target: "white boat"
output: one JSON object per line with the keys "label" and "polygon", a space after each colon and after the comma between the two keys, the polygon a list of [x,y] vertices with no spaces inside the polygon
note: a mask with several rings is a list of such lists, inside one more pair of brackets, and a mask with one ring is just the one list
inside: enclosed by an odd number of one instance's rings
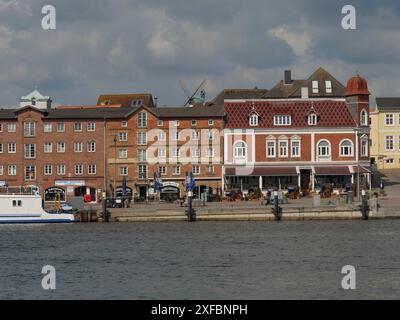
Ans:
{"label": "white boat", "polygon": [[42,206],[42,198],[39,193],[37,188],[14,187],[10,188],[1,188],[0,197],[0,224],[9,224],[22,223],[26,224],[37,223],[67,223],[74,222],[74,215],[67,213],[50,213],[45,211]]}

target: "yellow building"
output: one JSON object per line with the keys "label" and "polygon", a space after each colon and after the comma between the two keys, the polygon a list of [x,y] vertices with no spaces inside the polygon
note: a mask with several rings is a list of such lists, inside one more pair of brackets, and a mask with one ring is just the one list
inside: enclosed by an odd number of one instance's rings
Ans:
{"label": "yellow building", "polygon": [[371,147],[370,152],[372,165],[375,165],[378,170],[389,169],[400,169],[400,98],[376,98],[376,109],[370,111],[371,123]]}

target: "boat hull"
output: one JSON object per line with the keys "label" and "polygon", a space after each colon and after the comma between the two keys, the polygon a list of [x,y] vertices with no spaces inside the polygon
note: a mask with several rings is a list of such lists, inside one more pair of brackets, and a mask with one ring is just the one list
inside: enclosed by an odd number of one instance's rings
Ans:
{"label": "boat hull", "polygon": [[25,215],[17,215],[19,216],[11,215],[0,215],[0,224],[43,224],[52,223],[50,224],[59,223],[71,223],[75,222],[74,216],[69,214],[51,214],[43,216],[41,215],[34,216],[30,215],[23,216]]}

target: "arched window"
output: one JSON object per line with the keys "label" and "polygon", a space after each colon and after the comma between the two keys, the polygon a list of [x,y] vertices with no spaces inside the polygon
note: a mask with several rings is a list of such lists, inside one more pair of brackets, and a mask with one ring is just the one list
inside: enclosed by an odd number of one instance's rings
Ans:
{"label": "arched window", "polygon": [[329,158],[331,155],[331,148],[330,143],[326,140],[322,140],[318,143],[317,147],[318,151],[318,157],[321,158]]}
{"label": "arched window", "polygon": [[318,116],[314,113],[312,113],[308,115],[308,125],[317,125],[318,120]]}
{"label": "arched window", "polygon": [[368,126],[368,114],[366,110],[364,108],[361,112],[360,121],[361,119],[361,125],[364,126]]}
{"label": "arched window", "polygon": [[344,157],[353,156],[353,143],[349,140],[343,140],[340,144],[340,156]]}
{"label": "arched window", "polygon": [[257,114],[252,114],[249,118],[249,125],[252,126],[258,126],[258,118],[259,118]]}
{"label": "arched window", "polygon": [[246,144],[243,141],[239,141],[234,144],[234,157],[237,158],[245,158],[247,154],[247,148]]}

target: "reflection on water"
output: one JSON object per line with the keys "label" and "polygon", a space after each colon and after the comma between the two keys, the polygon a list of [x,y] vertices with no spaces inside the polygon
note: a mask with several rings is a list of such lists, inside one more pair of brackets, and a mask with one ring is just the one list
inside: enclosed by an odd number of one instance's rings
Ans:
{"label": "reflection on water", "polygon": [[[303,299],[400,298],[400,256],[398,252],[400,221],[386,221],[294,222],[275,223],[265,222],[202,222],[190,224],[183,223],[89,224],[62,225],[0,226],[0,298],[83,299],[255,299]],[[41,287],[41,270],[43,265],[54,265],[57,271],[57,289],[53,292],[46,292]],[[340,272],[343,265],[354,265],[357,270],[357,290],[349,292],[341,289],[340,284],[343,276]]]}

